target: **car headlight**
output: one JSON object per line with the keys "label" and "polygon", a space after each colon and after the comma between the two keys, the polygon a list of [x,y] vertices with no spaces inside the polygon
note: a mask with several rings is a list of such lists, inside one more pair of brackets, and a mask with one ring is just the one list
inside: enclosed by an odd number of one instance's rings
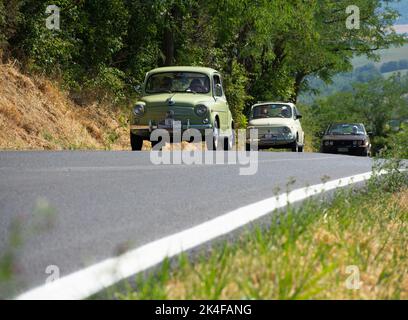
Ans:
{"label": "car headlight", "polygon": [[145,110],[144,106],[139,104],[138,104],[134,106],[133,110],[133,114],[136,116],[142,116],[144,114]]}
{"label": "car headlight", "polygon": [[204,105],[197,105],[195,108],[195,113],[200,117],[202,117],[206,115],[208,110],[208,108]]}
{"label": "car headlight", "polygon": [[290,128],[286,127],[283,127],[282,130],[283,133],[286,134],[290,134],[291,132]]}
{"label": "car headlight", "polygon": [[326,146],[333,146],[333,141],[327,140],[324,142],[325,147]]}

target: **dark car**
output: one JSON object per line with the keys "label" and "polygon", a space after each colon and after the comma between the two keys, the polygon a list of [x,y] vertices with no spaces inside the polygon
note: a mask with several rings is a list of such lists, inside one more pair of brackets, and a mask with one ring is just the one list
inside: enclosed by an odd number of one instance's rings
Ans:
{"label": "dark car", "polygon": [[363,124],[359,123],[334,123],[329,126],[323,135],[321,146],[321,153],[334,153],[347,154],[361,156],[371,156],[371,145],[370,138]]}

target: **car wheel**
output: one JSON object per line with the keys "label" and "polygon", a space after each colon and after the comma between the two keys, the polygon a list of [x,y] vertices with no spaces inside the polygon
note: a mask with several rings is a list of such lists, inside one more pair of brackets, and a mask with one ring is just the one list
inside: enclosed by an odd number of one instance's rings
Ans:
{"label": "car wheel", "polygon": [[262,149],[262,148],[258,146],[258,149],[256,146],[252,146],[252,145],[247,143],[246,146],[246,151],[258,151]]}
{"label": "car wheel", "polygon": [[369,150],[365,149],[361,152],[361,156],[366,157],[370,157],[371,155]]}
{"label": "car wheel", "polygon": [[161,141],[150,141],[151,143],[151,147],[153,151],[153,148]]}
{"label": "car wheel", "polygon": [[294,143],[293,141],[292,148],[291,147],[292,151],[293,152],[303,152],[303,145],[300,145],[298,139],[299,141],[299,137],[297,134],[297,138]]}
{"label": "car wheel", "polygon": [[212,146],[210,143],[205,144],[207,145],[207,149],[211,151],[215,151],[219,149],[218,148],[220,141],[220,135],[219,124],[217,120],[216,122],[215,120],[211,138],[212,142]]}
{"label": "car wheel", "polygon": [[235,130],[233,129],[231,129],[232,131],[231,135],[229,137],[225,138],[224,139],[224,150],[227,151],[232,150],[235,144]]}
{"label": "car wheel", "polygon": [[141,151],[143,146],[143,138],[140,136],[135,135],[132,133],[130,133],[130,139],[132,151]]}
{"label": "car wheel", "polygon": [[[158,140],[159,141],[150,141],[152,146],[152,149],[158,144],[162,142],[163,141],[163,137],[159,137]],[[170,139],[169,143],[173,143],[173,137],[170,137]],[[155,150],[158,151],[162,151],[162,149],[165,145],[164,144],[162,148],[159,149],[161,150]]]}
{"label": "car wheel", "polygon": [[298,152],[299,150],[299,146],[297,141],[295,141],[292,145],[291,149],[293,153],[294,152]]}

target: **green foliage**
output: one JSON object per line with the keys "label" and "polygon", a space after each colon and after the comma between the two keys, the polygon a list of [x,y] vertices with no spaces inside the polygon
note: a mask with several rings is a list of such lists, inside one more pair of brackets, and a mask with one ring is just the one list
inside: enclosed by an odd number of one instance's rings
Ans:
{"label": "green foliage", "polygon": [[[353,84],[353,90],[348,92],[342,92],[336,93],[326,98],[318,100],[312,107],[308,107],[308,114],[305,120],[308,128],[313,131],[307,132],[314,136],[325,130],[330,123],[335,122],[360,122],[365,124],[367,130],[374,132],[373,144],[375,152],[383,149],[388,142],[387,137],[392,131],[390,125],[390,121],[394,119],[406,119],[408,116],[408,101],[405,96],[408,92],[408,77],[395,76],[389,79],[378,78],[365,83],[359,83]],[[314,146],[318,151],[318,139],[315,139]]]}
{"label": "green foliage", "polygon": [[248,79],[245,75],[244,67],[235,60],[232,63],[232,70],[230,74],[225,78],[225,82],[228,102],[234,119],[235,119],[235,128],[245,128],[247,123],[247,119],[244,114],[244,110],[246,102],[252,98],[246,93],[248,83]]}
{"label": "green foliage", "polygon": [[[253,96],[255,100],[283,99],[295,101],[300,92],[310,89],[308,77],[314,75],[327,82],[337,73],[350,71],[353,55],[367,55],[373,59],[373,48],[384,48],[402,44],[403,38],[388,30],[398,15],[392,9],[382,8],[379,0],[336,1],[332,0],[292,1],[279,0],[275,1],[226,0],[221,2],[194,0],[81,0],[73,2],[69,0],[57,0],[52,3],[61,8],[61,31],[50,31],[45,26],[47,0],[12,0],[7,2],[0,2],[0,25],[14,26],[8,32],[0,31],[0,43],[7,42],[14,53],[28,68],[62,80],[65,87],[74,91],[93,90],[97,84],[104,90],[108,88],[113,103],[120,103],[125,97],[130,98],[134,85],[142,82],[146,71],[158,66],[169,65],[203,65],[215,68],[223,72],[236,124],[245,126],[244,109]],[[349,30],[345,27],[346,7],[351,4],[359,5],[363,19],[361,30]],[[7,13],[12,11],[20,12],[12,20]],[[369,70],[367,75],[361,75],[367,82],[370,78]]]}
{"label": "green foliage", "polygon": [[408,159],[408,124],[404,123],[398,132],[394,132],[389,135],[386,141],[387,148],[384,152],[383,155],[394,158],[399,159]]}
{"label": "green foliage", "polygon": [[9,40],[17,34],[19,24],[21,23],[23,17],[20,11],[20,8],[22,4],[22,0],[0,0],[0,59],[2,58],[3,54],[10,50],[9,45]]}

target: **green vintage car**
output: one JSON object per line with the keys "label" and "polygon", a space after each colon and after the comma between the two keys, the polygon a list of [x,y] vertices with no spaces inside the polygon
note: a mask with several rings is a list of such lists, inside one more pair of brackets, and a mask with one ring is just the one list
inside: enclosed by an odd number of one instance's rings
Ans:
{"label": "green vintage car", "polygon": [[[147,73],[142,90],[142,98],[133,106],[130,130],[130,138],[132,150],[142,150],[143,140],[150,140],[151,134],[155,129],[166,129],[172,138],[175,129],[180,129],[182,133],[190,129],[197,129],[202,139],[206,141],[207,148],[211,150],[221,149],[230,150],[235,142],[234,123],[222,85],[222,78],[219,72],[213,69],[200,67],[183,67],[179,66],[158,68]],[[154,146],[158,141],[151,141]]]}

